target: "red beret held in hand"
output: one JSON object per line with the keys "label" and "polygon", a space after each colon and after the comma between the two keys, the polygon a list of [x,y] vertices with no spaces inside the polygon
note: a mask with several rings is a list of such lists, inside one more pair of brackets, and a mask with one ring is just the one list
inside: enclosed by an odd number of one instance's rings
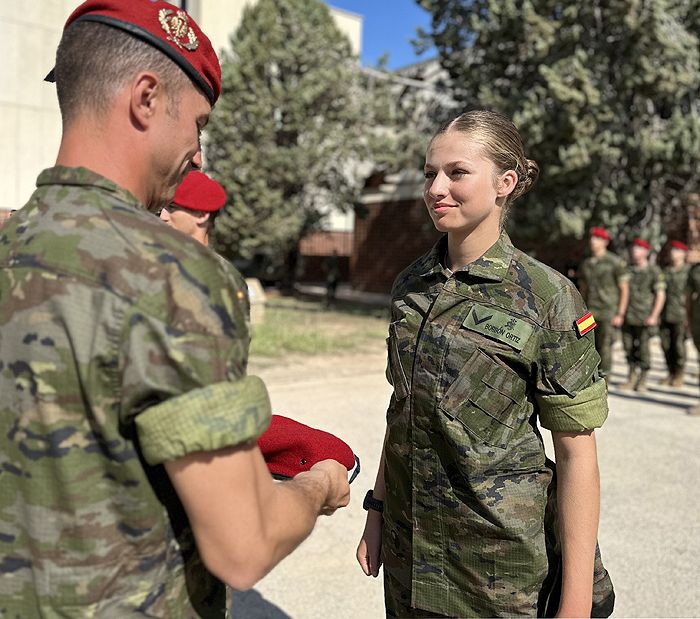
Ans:
{"label": "red beret held in hand", "polygon": [[329,433],[313,428],[280,415],[272,415],[270,426],[258,439],[258,445],[272,475],[279,478],[291,478],[301,472],[310,470],[313,465],[324,460],[333,459],[341,463],[350,471],[359,463],[350,447],[339,438]]}

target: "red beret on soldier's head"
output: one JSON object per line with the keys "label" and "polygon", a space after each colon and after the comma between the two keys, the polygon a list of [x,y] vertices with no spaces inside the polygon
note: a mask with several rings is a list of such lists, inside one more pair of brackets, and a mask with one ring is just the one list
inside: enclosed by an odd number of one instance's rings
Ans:
{"label": "red beret on soldier's head", "polygon": [[652,248],[651,244],[648,242],[638,237],[636,238],[635,238],[632,244],[635,246],[641,247],[647,250],[651,250]]}
{"label": "red beret on soldier's head", "polygon": [[610,237],[608,233],[605,228],[601,227],[592,227],[590,230],[590,237],[596,237],[601,238],[609,241]]}
{"label": "red beret on soldier's head", "polygon": [[684,243],[680,241],[676,240],[671,240],[670,244],[672,248],[681,250],[686,252],[689,250],[688,246]]}
{"label": "red beret on soldier's head", "polygon": [[341,463],[350,471],[359,463],[350,447],[339,438],[329,433],[313,428],[280,415],[272,415],[270,426],[259,438],[257,442],[271,474],[278,478],[291,478],[301,472],[310,470],[312,466],[323,460],[333,459]]}
{"label": "red beret on soldier's head", "polygon": [[[195,22],[186,12],[163,0],[88,0],[75,9],[66,22],[64,29],[77,22],[90,21],[100,23],[120,29],[157,48],[175,62],[202,91],[213,107],[221,92],[221,71],[218,59],[210,41]],[[52,70],[45,79],[51,82],[55,81]]]}
{"label": "red beret on soldier's head", "polygon": [[208,212],[214,212],[219,210],[226,204],[226,195],[224,189],[220,184],[203,173],[198,171],[190,171],[178,187],[172,200],[173,205],[189,210]]}

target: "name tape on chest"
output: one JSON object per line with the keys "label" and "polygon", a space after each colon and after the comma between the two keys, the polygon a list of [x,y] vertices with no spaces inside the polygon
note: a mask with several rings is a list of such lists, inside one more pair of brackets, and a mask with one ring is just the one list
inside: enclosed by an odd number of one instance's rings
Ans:
{"label": "name tape on chest", "polygon": [[580,338],[597,326],[597,324],[592,313],[588,312],[575,322],[577,332]]}
{"label": "name tape on chest", "polygon": [[527,341],[534,331],[534,327],[523,320],[488,306],[477,304],[472,307],[463,324],[465,328],[505,343],[519,351],[523,349]]}

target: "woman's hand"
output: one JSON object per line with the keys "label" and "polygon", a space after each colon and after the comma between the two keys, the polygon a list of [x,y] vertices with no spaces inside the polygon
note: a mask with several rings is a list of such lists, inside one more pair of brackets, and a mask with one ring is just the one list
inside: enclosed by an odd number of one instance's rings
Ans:
{"label": "woman's hand", "polygon": [[364,530],[358,546],[356,557],[365,575],[377,578],[381,564],[382,521],[382,515],[378,512],[369,509]]}

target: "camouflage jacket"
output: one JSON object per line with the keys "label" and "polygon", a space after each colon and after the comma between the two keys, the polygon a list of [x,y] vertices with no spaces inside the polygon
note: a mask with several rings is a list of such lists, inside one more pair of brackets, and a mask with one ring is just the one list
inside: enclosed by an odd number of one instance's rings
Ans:
{"label": "camouflage jacket", "polygon": [[605,382],[597,378],[598,357],[591,332],[580,338],[574,323],[587,313],[581,297],[567,278],[515,249],[505,233],[482,257],[453,274],[440,265],[446,249],[446,237],[400,275],[394,284],[387,373],[394,390],[388,412],[385,451],[386,496],[382,545],[385,570],[402,586],[410,590],[412,606],[451,617],[535,615],[542,585],[549,570],[543,522],[552,473],[536,422],[553,431],[581,431],[601,426],[608,414]]}
{"label": "camouflage jacket", "polygon": [[225,587],[203,567],[182,507],[161,464],[195,451],[209,451],[256,439],[269,422],[269,401],[261,379],[245,375],[249,337],[245,323],[244,282],[231,266],[228,271],[207,248],[164,225],[125,190],[86,169],[55,168],[44,171],[28,204],[0,231],[0,583],[0,617],[221,617],[225,610]]}
{"label": "camouflage jacket", "polygon": [[578,278],[582,288],[586,305],[598,321],[610,321],[617,312],[619,304],[620,294],[619,286],[623,282],[629,280],[629,274],[625,261],[611,252],[607,252],[599,258],[590,256],[581,263],[578,272]]}
{"label": "camouflage jacket", "polygon": [[684,322],[686,318],[686,295],[688,284],[689,265],[682,265],[678,270],[671,267],[664,269],[663,273],[666,284],[666,298],[662,314],[663,321],[674,324],[679,324]]}
{"label": "camouflage jacket", "polygon": [[642,326],[645,320],[652,312],[657,291],[666,289],[666,285],[663,272],[658,266],[649,264],[645,267],[630,266],[630,292],[629,301],[625,317],[625,323],[634,326]]}
{"label": "camouflage jacket", "polygon": [[696,343],[700,343],[700,263],[692,265],[689,269],[687,293],[689,300],[689,306],[690,310],[688,318],[690,327],[693,333]]}

